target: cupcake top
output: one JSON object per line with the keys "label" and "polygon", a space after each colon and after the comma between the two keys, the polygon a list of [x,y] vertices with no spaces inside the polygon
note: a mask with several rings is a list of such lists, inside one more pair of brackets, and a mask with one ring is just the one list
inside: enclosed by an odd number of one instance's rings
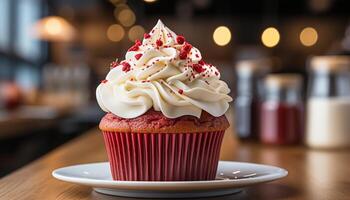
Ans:
{"label": "cupcake top", "polygon": [[226,83],[220,80],[220,73],[216,67],[203,61],[200,51],[187,42],[183,36],[177,35],[169,29],[159,20],[150,33],[146,33],[142,42],[138,40],[135,43],[127,52],[124,60],[119,63],[115,61],[111,63],[111,69],[105,78],[97,88],[96,95],[98,103],[105,112],[110,112],[119,117],[124,118],[134,118],[142,115],[152,108],[156,111],[160,111],[166,118],[175,118],[187,115],[191,115],[200,118],[201,114],[203,110],[215,117],[223,115],[229,107],[229,102],[233,100],[228,94],[230,91]]}

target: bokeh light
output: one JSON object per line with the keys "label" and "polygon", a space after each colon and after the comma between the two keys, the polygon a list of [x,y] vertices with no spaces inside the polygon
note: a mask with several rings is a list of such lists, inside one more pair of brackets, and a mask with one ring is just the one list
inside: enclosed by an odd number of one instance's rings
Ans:
{"label": "bokeh light", "polygon": [[123,3],[118,4],[116,5],[113,13],[115,17],[116,20],[118,20],[118,16],[121,11],[126,9],[130,9],[130,8],[127,4]]}
{"label": "bokeh light", "polygon": [[263,44],[267,47],[271,47],[270,48],[275,46],[279,43],[280,39],[280,35],[278,30],[276,28],[272,27],[267,27],[263,32],[261,36],[261,40]]}
{"label": "bokeh light", "polygon": [[305,46],[312,46],[317,43],[318,38],[318,34],[316,30],[317,29],[315,29],[311,27],[305,27],[301,32],[299,38],[301,43]]}
{"label": "bokeh light", "polygon": [[157,1],[158,0],[144,0],[144,2],[149,3],[153,3]]}
{"label": "bokeh light", "polygon": [[145,32],[145,30],[142,26],[138,25],[134,25],[136,26],[131,27],[128,33],[129,40],[133,42],[137,39],[142,39]]}
{"label": "bokeh light", "polygon": [[220,26],[216,28],[213,34],[213,39],[216,44],[220,46],[224,46],[228,44],[231,40],[231,33],[228,27],[224,26]]}
{"label": "bokeh light", "polygon": [[48,18],[46,22],[44,24],[45,28],[49,34],[56,35],[61,33],[63,29],[61,20],[58,18],[57,18],[51,17],[53,18]]}
{"label": "bokeh light", "polygon": [[114,42],[118,42],[118,41],[122,40],[125,34],[124,28],[120,25],[118,24],[114,24],[110,26],[107,30],[107,35],[108,39]]}
{"label": "bokeh light", "polygon": [[136,21],[136,17],[133,11],[129,9],[124,9],[120,11],[118,15],[118,19],[121,24],[126,27],[128,27],[132,26],[135,22]]}
{"label": "bokeh light", "polygon": [[68,21],[61,17],[55,16],[48,16],[36,22],[33,26],[33,32],[34,36],[38,38],[43,40],[54,41],[70,41],[74,39],[75,34],[75,30],[74,28]]}

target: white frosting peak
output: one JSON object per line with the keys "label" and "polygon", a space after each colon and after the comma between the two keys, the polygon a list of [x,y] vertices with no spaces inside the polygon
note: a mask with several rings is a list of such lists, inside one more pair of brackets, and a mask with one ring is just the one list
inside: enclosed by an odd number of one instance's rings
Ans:
{"label": "white frosting peak", "polygon": [[142,42],[136,41],[134,46],[129,49],[124,60],[120,63],[113,62],[111,65],[113,67],[107,75],[106,79],[97,87],[96,94],[97,100],[101,108],[107,112],[111,112],[116,115],[123,118],[134,118],[143,114],[152,107],[157,111],[161,111],[167,118],[175,118],[186,115],[191,115],[199,118],[203,110],[217,117],[223,115],[229,107],[229,102],[233,100],[228,94],[230,91],[226,83],[220,80],[220,73],[213,65],[203,63],[200,51],[185,41],[184,37],[178,36],[168,28],[159,20],[151,32],[145,35]]}

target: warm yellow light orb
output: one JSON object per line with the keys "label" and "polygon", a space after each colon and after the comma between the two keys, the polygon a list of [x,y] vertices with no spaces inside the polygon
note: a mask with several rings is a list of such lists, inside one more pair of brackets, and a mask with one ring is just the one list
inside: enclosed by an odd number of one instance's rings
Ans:
{"label": "warm yellow light orb", "polygon": [[125,32],[122,26],[118,24],[114,24],[110,26],[107,30],[107,35],[108,39],[114,42],[118,42],[118,41],[122,40],[125,34]]}
{"label": "warm yellow light orb", "polygon": [[271,47],[270,48],[275,46],[279,43],[280,39],[280,35],[277,29],[273,27],[269,27],[264,30],[261,36],[261,40],[263,44],[267,47]]}
{"label": "warm yellow light orb", "polygon": [[312,46],[317,43],[318,38],[318,34],[316,30],[314,28],[310,27],[305,27],[301,32],[299,38],[301,43],[305,46]]}
{"label": "warm yellow light orb", "polygon": [[144,2],[149,3],[153,3],[157,1],[158,0],[144,0]]}
{"label": "warm yellow light orb", "polygon": [[76,33],[75,29],[68,21],[61,17],[55,16],[49,16],[41,19],[34,24],[31,31],[32,31],[33,36],[43,40],[50,41],[72,41],[74,38]]}
{"label": "warm yellow light orb", "polygon": [[124,9],[120,11],[118,15],[118,19],[123,26],[128,27],[132,26],[135,22],[136,21],[136,17],[133,11],[129,9]]}
{"label": "warm yellow light orb", "polygon": [[228,44],[231,40],[231,33],[228,27],[224,26],[220,26],[216,28],[213,34],[213,39],[216,44],[220,46],[224,46]]}
{"label": "warm yellow light orb", "polygon": [[60,34],[63,30],[62,23],[60,19],[58,18],[51,17],[53,18],[48,18],[44,25],[45,27],[45,28],[49,34],[55,35]]}

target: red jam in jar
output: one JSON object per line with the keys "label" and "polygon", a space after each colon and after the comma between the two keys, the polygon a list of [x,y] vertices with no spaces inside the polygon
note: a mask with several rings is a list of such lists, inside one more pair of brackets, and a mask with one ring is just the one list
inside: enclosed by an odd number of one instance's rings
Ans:
{"label": "red jam in jar", "polygon": [[265,80],[265,98],[261,105],[260,116],[261,121],[260,128],[260,138],[263,143],[272,144],[295,144],[300,142],[303,131],[303,104],[301,96],[301,78],[299,75],[285,74],[276,75],[268,75]]}
{"label": "red jam in jar", "polygon": [[261,139],[264,143],[275,144],[294,144],[299,142],[301,137],[302,131],[302,125],[303,121],[302,116],[302,105],[296,105],[284,103],[278,103],[264,102],[261,107]]}

